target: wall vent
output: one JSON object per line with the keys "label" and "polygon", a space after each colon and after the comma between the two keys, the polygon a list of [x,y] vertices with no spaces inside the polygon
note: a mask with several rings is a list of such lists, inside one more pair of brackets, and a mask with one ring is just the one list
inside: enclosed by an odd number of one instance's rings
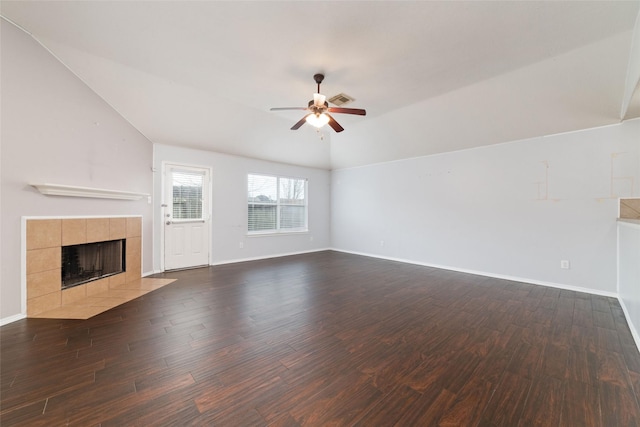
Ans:
{"label": "wall vent", "polygon": [[341,106],[351,102],[355,101],[355,99],[346,94],[342,93],[339,94],[334,96],[330,98],[329,99],[328,101],[333,104],[337,106]]}

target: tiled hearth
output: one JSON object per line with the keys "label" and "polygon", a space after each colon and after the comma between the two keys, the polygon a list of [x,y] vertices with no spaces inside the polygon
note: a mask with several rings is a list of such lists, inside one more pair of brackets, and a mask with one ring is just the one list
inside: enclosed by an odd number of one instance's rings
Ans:
{"label": "tiled hearth", "polygon": [[[173,280],[141,278],[141,217],[111,217],[97,218],[26,219],[26,276],[27,298],[27,317],[46,318],[66,318],[85,319],[131,300],[173,282]],[[126,239],[126,272],[121,273],[79,285],[69,289],[61,290],[61,258],[62,246],[105,241],[115,239]]]}

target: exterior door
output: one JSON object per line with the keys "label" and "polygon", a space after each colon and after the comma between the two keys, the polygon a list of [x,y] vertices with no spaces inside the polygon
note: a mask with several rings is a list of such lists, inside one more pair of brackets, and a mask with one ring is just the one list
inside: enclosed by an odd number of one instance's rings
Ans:
{"label": "exterior door", "polygon": [[210,203],[209,199],[210,187],[210,169],[170,164],[164,164],[164,189],[165,193],[164,214],[164,270],[191,268],[209,264],[210,214]]}

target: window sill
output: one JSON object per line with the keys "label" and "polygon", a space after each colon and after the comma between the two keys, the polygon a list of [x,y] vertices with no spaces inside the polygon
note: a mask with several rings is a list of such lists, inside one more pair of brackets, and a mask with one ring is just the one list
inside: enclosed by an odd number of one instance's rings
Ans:
{"label": "window sill", "polygon": [[310,230],[306,229],[308,230],[293,231],[279,232],[278,231],[272,232],[249,232],[245,235],[248,237],[261,237],[280,236],[308,234]]}

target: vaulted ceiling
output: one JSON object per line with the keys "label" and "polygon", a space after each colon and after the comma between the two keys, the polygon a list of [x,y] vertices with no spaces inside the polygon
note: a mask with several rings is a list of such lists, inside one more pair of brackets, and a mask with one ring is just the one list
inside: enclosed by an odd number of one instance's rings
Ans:
{"label": "vaulted ceiling", "polygon": [[[165,1],[1,1],[1,16],[27,31],[151,141],[327,169],[342,168],[463,149],[615,123],[624,115],[638,116],[638,110],[623,108],[634,26],[640,9],[640,2],[529,2],[269,1],[187,2]],[[334,115],[346,130],[338,135],[326,126],[319,132],[307,124],[295,132],[288,129],[303,115],[302,111],[270,112],[269,107],[305,106],[315,90],[314,73],[326,73],[321,92],[329,96],[343,92],[356,99],[345,107],[366,108],[367,117]]]}

